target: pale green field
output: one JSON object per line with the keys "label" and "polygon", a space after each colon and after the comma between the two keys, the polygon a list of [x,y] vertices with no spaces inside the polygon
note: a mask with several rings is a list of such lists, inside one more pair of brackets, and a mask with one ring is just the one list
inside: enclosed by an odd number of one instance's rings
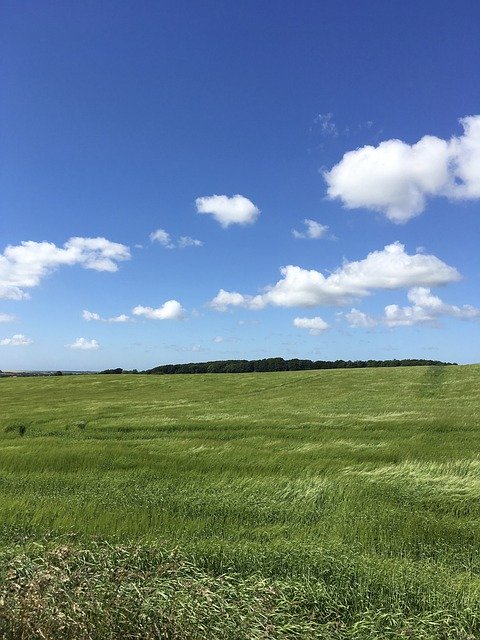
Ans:
{"label": "pale green field", "polygon": [[2,574],[0,592],[0,638],[326,638],[436,638],[472,639],[480,636],[480,366],[457,367],[342,370],[235,375],[58,377],[0,380],[0,506]]}

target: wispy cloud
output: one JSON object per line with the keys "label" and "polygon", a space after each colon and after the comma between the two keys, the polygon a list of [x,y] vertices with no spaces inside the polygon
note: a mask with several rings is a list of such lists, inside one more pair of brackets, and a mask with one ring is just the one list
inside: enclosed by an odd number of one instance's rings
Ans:
{"label": "wispy cloud", "polygon": [[127,322],[131,320],[129,316],[125,314],[121,314],[117,316],[106,318],[101,317],[98,313],[88,311],[83,309],[82,314],[83,319],[89,322],[91,321],[95,321],[111,323],[123,323]]}
{"label": "wispy cloud", "polygon": [[33,343],[31,339],[22,334],[16,334],[9,338],[0,339],[0,346],[9,346],[13,347],[22,346],[27,346]]}
{"label": "wispy cloud", "polygon": [[327,234],[329,227],[311,219],[304,219],[305,230],[301,232],[295,229],[292,230],[292,235],[297,239],[319,239],[324,238]]}
{"label": "wispy cloud", "polygon": [[203,241],[187,236],[181,236],[178,240],[174,240],[170,234],[163,229],[158,229],[150,234],[150,238],[151,242],[157,242],[168,249],[173,249],[177,248],[182,249],[189,247],[199,247],[204,245]]}

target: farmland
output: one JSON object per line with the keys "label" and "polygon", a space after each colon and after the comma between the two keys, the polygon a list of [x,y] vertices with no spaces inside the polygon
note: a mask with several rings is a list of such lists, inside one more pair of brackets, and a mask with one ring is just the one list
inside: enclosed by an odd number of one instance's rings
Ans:
{"label": "farmland", "polygon": [[218,639],[303,638],[348,639],[400,638],[469,640],[480,636],[480,366],[314,371],[232,375],[98,375],[0,380],[0,636],[6,638],[165,638]]}

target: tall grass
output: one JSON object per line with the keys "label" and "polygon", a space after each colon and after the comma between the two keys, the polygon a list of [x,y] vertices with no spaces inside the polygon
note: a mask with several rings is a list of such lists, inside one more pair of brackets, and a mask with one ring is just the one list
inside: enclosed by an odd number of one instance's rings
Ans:
{"label": "tall grass", "polygon": [[[16,567],[13,579],[3,572],[0,602],[4,602],[3,636],[7,638],[337,638],[480,638],[480,465],[479,450],[480,367],[450,367],[439,369],[408,368],[197,376],[96,376],[0,380],[0,542],[6,567]],[[11,425],[29,424],[23,435]],[[44,591],[44,572],[53,577]],[[115,576],[130,567],[118,585]],[[112,601],[123,613],[112,613]]]}

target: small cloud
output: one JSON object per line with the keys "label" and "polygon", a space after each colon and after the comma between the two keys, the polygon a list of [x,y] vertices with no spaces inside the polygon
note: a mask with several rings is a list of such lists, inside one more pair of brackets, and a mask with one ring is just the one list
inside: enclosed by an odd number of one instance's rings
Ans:
{"label": "small cloud", "polygon": [[233,224],[245,225],[254,223],[259,215],[260,211],[256,205],[247,198],[239,194],[230,197],[223,195],[206,196],[197,198],[195,202],[198,213],[212,215],[221,226],[225,228]]}
{"label": "small cloud", "polygon": [[345,317],[350,327],[355,328],[371,328],[375,327],[378,323],[374,318],[354,308],[352,308],[350,312],[345,314]]}
{"label": "small cloud", "polygon": [[179,353],[195,353],[200,352],[206,350],[199,344],[193,344],[189,345],[165,345],[166,348],[170,350],[175,351]]}
{"label": "small cloud", "polygon": [[160,320],[182,320],[185,316],[185,310],[179,302],[175,300],[168,300],[161,307],[157,308],[146,307],[139,305],[132,310],[133,315],[146,317],[147,319]]}
{"label": "small cloud", "polygon": [[311,219],[305,219],[304,224],[306,228],[304,232],[300,232],[296,229],[292,230],[292,234],[295,238],[300,239],[319,239],[325,237],[328,231],[329,227]]}
{"label": "small cloud", "polygon": [[107,318],[102,318],[98,313],[87,311],[89,310],[83,310],[82,315],[83,319],[87,321],[95,321],[111,323],[121,323],[128,322],[130,319],[128,315],[122,314],[113,317]]}
{"label": "small cloud", "polygon": [[314,124],[315,128],[319,130],[321,135],[325,137],[331,137],[336,138],[339,134],[337,126],[333,120],[333,113],[327,113],[325,114],[318,114],[314,119]]}
{"label": "small cloud", "polygon": [[329,326],[321,317],[317,317],[309,318],[303,317],[305,318],[295,318],[293,322],[294,326],[298,328],[307,329],[311,335],[318,335],[329,328]]}
{"label": "small cloud", "polygon": [[130,319],[128,315],[124,314],[120,314],[120,315],[113,317],[109,318],[105,321],[115,323],[121,323],[128,322]]}
{"label": "small cloud", "polygon": [[19,346],[27,346],[33,343],[31,339],[22,334],[16,334],[9,338],[5,338],[0,340],[0,346],[10,346],[14,347]]}
{"label": "small cloud", "polygon": [[261,295],[253,296],[241,294],[237,292],[228,292],[221,288],[217,295],[209,302],[209,306],[217,311],[223,312],[228,310],[229,307],[240,307],[257,310],[265,308],[265,303]]}
{"label": "small cloud", "polygon": [[15,316],[8,314],[4,313],[0,313],[0,323],[7,323],[12,322],[15,320]]}
{"label": "small cloud", "polygon": [[72,344],[68,344],[65,346],[72,349],[85,350],[98,350],[100,347],[99,343],[94,339],[88,340],[82,337],[75,340]]}
{"label": "small cloud", "polygon": [[424,287],[414,287],[409,290],[407,296],[412,305],[403,307],[395,304],[386,306],[383,321],[388,327],[405,326],[410,326],[420,324],[430,324],[435,325],[442,316],[452,317],[464,320],[480,320],[480,309],[467,304],[461,307],[443,302],[439,297],[432,294],[430,288]]}
{"label": "small cloud", "polygon": [[172,249],[176,246],[172,242],[171,237],[169,233],[162,229],[158,229],[150,234],[150,242],[157,242],[163,246],[168,249]]}
{"label": "small cloud", "polygon": [[184,248],[192,246],[203,246],[204,243],[200,240],[192,238],[188,236],[181,236],[179,239],[177,244],[178,248]]}
{"label": "small cloud", "polygon": [[224,342],[225,338],[222,336],[216,336],[213,340],[214,343],[220,343]]}
{"label": "small cloud", "polygon": [[82,312],[82,316],[84,320],[88,321],[100,321],[101,319],[100,315],[97,313],[91,312],[87,310],[83,310]]}
{"label": "small cloud", "polygon": [[203,241],[187,236],[181,236],[176,242],[168,232],[162,229],[158,229],[150,234],[150,238],[151,242],[157,242],[168,249],[173,249],[178,248],[182,249],[194,246],[198,247],[203,245]]}

